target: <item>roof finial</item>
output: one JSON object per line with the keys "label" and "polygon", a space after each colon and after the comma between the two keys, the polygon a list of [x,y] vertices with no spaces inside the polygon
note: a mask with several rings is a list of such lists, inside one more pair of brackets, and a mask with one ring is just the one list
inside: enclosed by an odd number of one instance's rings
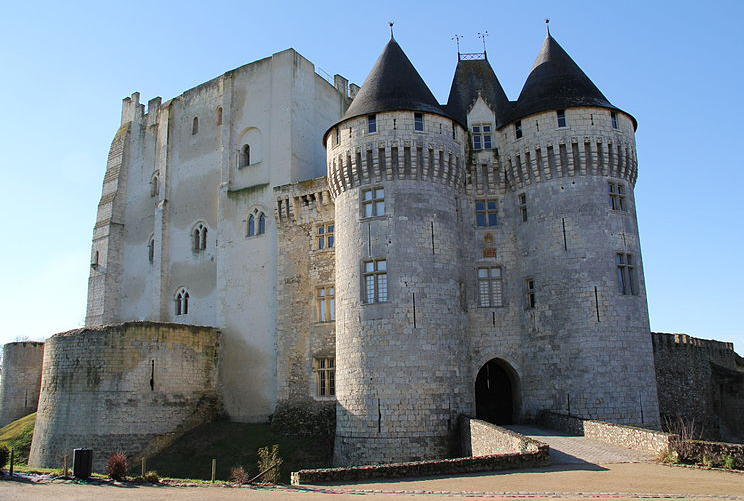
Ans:
{"label": "roof finial", "polygon": [[458,61],[460,58],[460,49],[459,42],[461,38],[464,38],[460,35],[456,34],[450,39],[456,41],[458,57]]}
{"label": "roof finial", "polygon": [[391,21],[388,23],[390,28],[390,33],[391,39],[394,39],[394,35],[393,31],[394,21]]}
{"label": "roof finial", "polygon": [[485,38],[489,35],[487,31],[483,31],[485,32],[479,33],[478,32],[477,36],[482,39],[483,47],[484,51],[483,52],[485,59],[487,59],[487,53],[486,49]]}
{"label": "roof finial", "polygon": [[549,26],[550,19],[549,18],[545,18],[546,28],[547,36],[549,37],[551,36]]}

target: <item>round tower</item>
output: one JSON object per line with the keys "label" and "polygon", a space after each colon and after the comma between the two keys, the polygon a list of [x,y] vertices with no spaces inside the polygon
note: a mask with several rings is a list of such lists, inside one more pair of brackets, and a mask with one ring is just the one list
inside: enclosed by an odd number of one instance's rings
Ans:
{"label": "round tower", "polygon": [[501,131],[501,159],[514,217],[518,260],[514,285],[521,291],[520,322],[525,343],[524,410],[529,415],[545,409],[612,422],[656,427],[659,423],[655,374],[633,188],[638,174],[634,135],[636,123],[633,117],[612,105],[549,33],[520,95]]}
{"label": "round tower", "polygon": [[336,228],[336,375],[337,421],[334,461],[337,465],[373,464],[447,457],[452,451],[458,414],[471,409],[466,378],[467,338],[464,327],[464,273],[461,254],[462,227],[460,203],[464,184],[463,167],[466,132],[462,125],[450,117],[439,105],[396,41],[391,38],[344,117],[325,134],[329,183],[335,200]]}
{"label": "round tower", "polygon": [[0,428],[16,420],[36,411],[39,398],[41,379],[44,342],[23,341],[8,343],[3,346],[3,356],[2,377],[0,387]]}

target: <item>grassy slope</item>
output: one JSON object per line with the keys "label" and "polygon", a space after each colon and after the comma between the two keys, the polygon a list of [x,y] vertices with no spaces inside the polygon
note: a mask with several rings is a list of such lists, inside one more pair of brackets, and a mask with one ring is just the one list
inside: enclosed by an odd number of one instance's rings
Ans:
{"label": "grassy slope", "polygon": [[[279,443],[279,453],[284,461],[281,467],[281,477],[284,482],[289,482],[289,472],[305,468],[323,467],[328,465],[328,444],[314,439],[290,438],[274,433],[268,424],[249,424],[220,421],[199,426],[157,455],[147,459],[146,469],[158,471],[159,476],[200,479],[209,479],[211,474],[211,459],[217,458],[217,479],[227,480],[233,466],[242,465],[251,478],[257,474],[257,449]],[[140,465],[132,465],[129,472],[139,475]]]}
{"label": "grassy slope", "polygon": [[21,464],[27,464],[35,422],[36,412],[22,418],[11,423],[0,429],[0,443],[16,450],[15,462]]}

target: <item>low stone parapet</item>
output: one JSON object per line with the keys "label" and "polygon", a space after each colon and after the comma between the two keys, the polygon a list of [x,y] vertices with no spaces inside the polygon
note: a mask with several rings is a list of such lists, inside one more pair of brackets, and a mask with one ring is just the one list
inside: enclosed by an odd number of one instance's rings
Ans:
{"label": "low stone parapet", "polygon": [[671,434],[653,430],[581,418],[548,411],[542,411],[538,419],[540,424],[548,428],[559,430],[575,435],[579,435],[596,440],[654,455],[669,449],[672,442],[676,436]]}
{"label": "low stone parapet", "polygon": [[304,470],[291,473],[291,485],[311,484],[329,482],[345,482],[384,478],[417,477],[439,475],[445,475],[535,467],[549,465],[549,446],[542,444],[535,451],[527,452],[469,457],[431,461],[425,461],[339,468]]}
{"label": "low stone parapet", "polygon": [[463,456],[470,457],[485,456],[499,454],[529,452],[537,451],[544,444],[538,441],[488,422],[461,415],[460,422],[461,443]]}

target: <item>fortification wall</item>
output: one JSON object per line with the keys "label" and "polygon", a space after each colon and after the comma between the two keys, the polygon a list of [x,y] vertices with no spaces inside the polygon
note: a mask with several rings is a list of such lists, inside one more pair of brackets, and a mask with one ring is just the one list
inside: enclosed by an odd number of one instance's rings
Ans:
{"label": "fortification wall", "polygon": [[[275,216],[278,237],[277,282],[277,407],[272,418],[272,426],[283,432],[301,436],[333,436],[335,425],[335,391],[329,371],[335,375],[335,369],[327,368],[335,359],[335,255],[334,206],[325,177],[275,188]],[[322,359],[325,367],[321,370],[320,365]]]}
{"label": "fortification wall", "polygon": [[44,342],[10,342],[3,346],[3,372],[0,387],[0,428],[18,419],[36,411],[39,395],[41,380],[42,362],[44,351]]}
{"label": "fortification wall", "polygon": [[64,454],[71,454],[74,447],[93,448],[94,470],[100,471],[110,455],[119,450],[129,456],[148,455],[190,428],[213,419],[220,409],[217,388],[217,367],[220,342],[219,330],[209,327],[147,322],[133,322],[92,329],[81,329],[58,334],[48,339],[45,346],[40,398],[29,463],[37,467],[59,467]]}
{"label": "fortification wall", "polygon": [[736,364],[737,356],[731,343],[700,339],[683,334],[652,333],[660,414],[671,425],[680,418],[689,423],[694,422],[704,439],[735,441],[744,440],[744,423],[741,417],[744,410],[744,371]]}

